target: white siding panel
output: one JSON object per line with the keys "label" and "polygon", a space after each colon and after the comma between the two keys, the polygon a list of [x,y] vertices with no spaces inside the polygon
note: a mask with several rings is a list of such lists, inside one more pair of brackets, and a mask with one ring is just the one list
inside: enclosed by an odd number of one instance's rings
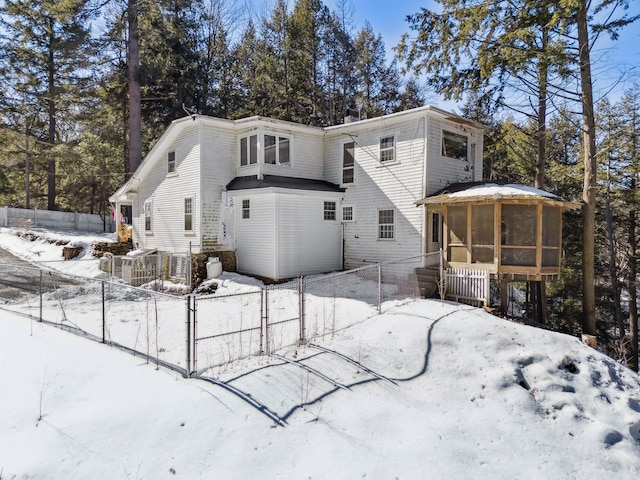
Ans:
{"label": "white siding panel", "polygon": [[[482,180],[482,166],[483,134],[480,130],[467,126],[463,126],[438,118],[431,118],[429,122],[429,135],[427,194],[433,193],[452,183]],[[467,135],[470,143],[476,143],[476,161],[475,165],[469,162],[442,157],[442,133],[443,129],[456,133]]]}
{"label": "white siding panel", "polygon": [[340,221],[324,220],[324,201],[336,202],[337,212],[339,216],[340,196],[323,196],[314,191],[314,195],[286,194],[282,193],[278,194],[277,211],[277,225],[278,279],[295,277],[302,275],[334,271],[342,269],[342,229]]}
{"label": "white siding panel", "polygon": [[[276,198],[275,194],[266,194],[252,195],[242,194],[234,195],[236,222],[237,267],[239,272],[262,276],[269,278],[277,278],[275,239],[275,212]],[[250,219],[242,219],[242,199],[250,199]]]}
{"label": "white siding panel", "polygon": [[201,247],[202,251],[209,252],[219,249],[218,238],[221,201],[221,195],[227,185],[236,175],[237,170],[236,165],[237,149],[236,134],[232,129],[228,128],[213,127],[205,124],[202,129],[202,166],[200,183],[202,202],[202,226]]}
{"label": "white siding panel", "polygon": [[[355,206],[355,222],[345,224],[345,267],[350,268],[369,263],[375,263],[420,254],[422,249],[423,212],[415,206],[415,202],[423,197],[423,186],[425,151],[424,132],[425,118],[416,121],[406,122],[358,134],[355,155],[355,185],[347,187],[344,202]],[[395,209],[395,240],[378,240],[378,209]],[[382,136],[395,135],[396,147],[396,162],[381,164],[379,160],[379,141]],[[342,153],[340,148],[331,148],[331,159],[339,158],[340,165]],[[341,166],[337,168],[327,168],[327,175],[341,176]]]}
{"label": "white siding panel", "polygon": [[[194,232],[186,234],[184,230],[184,198],[190,196],[195,199],[194,218],[198,218],[199,212],[198,204],[200,167],[199,162],[200,150],[198,142],[198,126],[196,124],[185,129],[177,140],[156,152],[155,167],[139,184],[138,189],[137,207],[134,212],[134,230],[136,234],[134,240],[139,248],[154,248],[175,252],[187,252],[190,242],[199,237],[199,222],[194,223]],[[145,232],[143,204],[149,199],[153,200],[152,221],[152,233]],[[170,150],[176,153],[176,174],[167,174],[167,154]]]}

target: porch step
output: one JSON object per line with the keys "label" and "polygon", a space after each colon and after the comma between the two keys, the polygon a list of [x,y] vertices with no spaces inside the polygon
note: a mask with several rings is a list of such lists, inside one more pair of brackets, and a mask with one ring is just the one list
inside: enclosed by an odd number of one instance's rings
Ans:
{"label": "porch step", "polygon": [[425,267],[423,268],[416,268],[415,272],[421,296],[425,298],[432,298],[438,296],[438,286],[440,279],[440,272],[438,267]]}

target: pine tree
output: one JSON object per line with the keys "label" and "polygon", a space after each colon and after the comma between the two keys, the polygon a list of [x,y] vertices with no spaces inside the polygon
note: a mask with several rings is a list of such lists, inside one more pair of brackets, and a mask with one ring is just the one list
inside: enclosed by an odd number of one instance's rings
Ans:
{"label": "pine tree", "polygon": [[[83,96],[91,76],[91,42],[89,21],[91,13],[85,0],[48,1],[29,3],[13,0],[7,0],[0,10],[2,21],[1,27],[6,33],[5,53],[3,65],[3,74],[10,87],[6,94],[20,124],[25,127],[32,118],[38,117],[47,122],[46,134],[39,139],[49,146],[47,165],[47,209],[56,210],[56,157],[54,147],[65,140],[63,118],[67,121],[72,118],[79,101]],[[71,126],[66,132],[74,132]]]}

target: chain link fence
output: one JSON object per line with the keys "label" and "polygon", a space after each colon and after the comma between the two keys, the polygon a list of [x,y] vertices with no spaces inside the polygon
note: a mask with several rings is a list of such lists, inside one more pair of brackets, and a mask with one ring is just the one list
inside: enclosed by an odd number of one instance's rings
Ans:
{"label": "chain link fence", "polygon": [[193,370],[196,374],[209,376],[214,375],[224,366],[247,357],[262,354],[264,350],[263,293],[261,289],[257,291],[221,296],[194,297],[193,308],[194,321],[193,346]]}
{"label": "chain link fence", "polygon": [[[6,278],[19,280],[10,282],[22,291],[11,300],[4,303],[2,308],[16,312],[100,342],[124,349],[151,362],[165,366],[186,375],[189,369],[186,338],[188,326],[185,322],[187,300],[183,297],[174,296],[105,280],[98,280],[59,274],[37,268],[3,264],[1,268]],[[26,279],[31,278],[31,282],[24,280],[29,285],[21,285],[20,278]]]}
{"label": "chain link fence", "polygon": [[[125,349],[154,363],[168,367],[187,375],[215,377],[231,363],[253,356],[269,354],[288,346],[299,345],[332,336],[337,332],[397,306],[419,298],[420,292],[414,269],[423,264],[425,256],[417,256],[326,275],[313,275],[232,295],[176,296],[117,282],[60,275],[34,268],[32,274],[36,281],[26,282],[23,295],[1,306],[105,343]],[[149,260],[156,265],[165,265],[160,256]],[[3,272],[15,268],[24,272],[25,268],[7,266]]]}

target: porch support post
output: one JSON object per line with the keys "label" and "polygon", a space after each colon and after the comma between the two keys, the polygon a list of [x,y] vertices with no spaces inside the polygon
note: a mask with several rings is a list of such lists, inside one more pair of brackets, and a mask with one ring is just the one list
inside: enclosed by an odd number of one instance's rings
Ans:
{"label": "porch support post", "polygon": [[500,280],[500,294],[501,302],[500,311],[502,315],[507,315],[508,307],[508,282],[503,276]]}

